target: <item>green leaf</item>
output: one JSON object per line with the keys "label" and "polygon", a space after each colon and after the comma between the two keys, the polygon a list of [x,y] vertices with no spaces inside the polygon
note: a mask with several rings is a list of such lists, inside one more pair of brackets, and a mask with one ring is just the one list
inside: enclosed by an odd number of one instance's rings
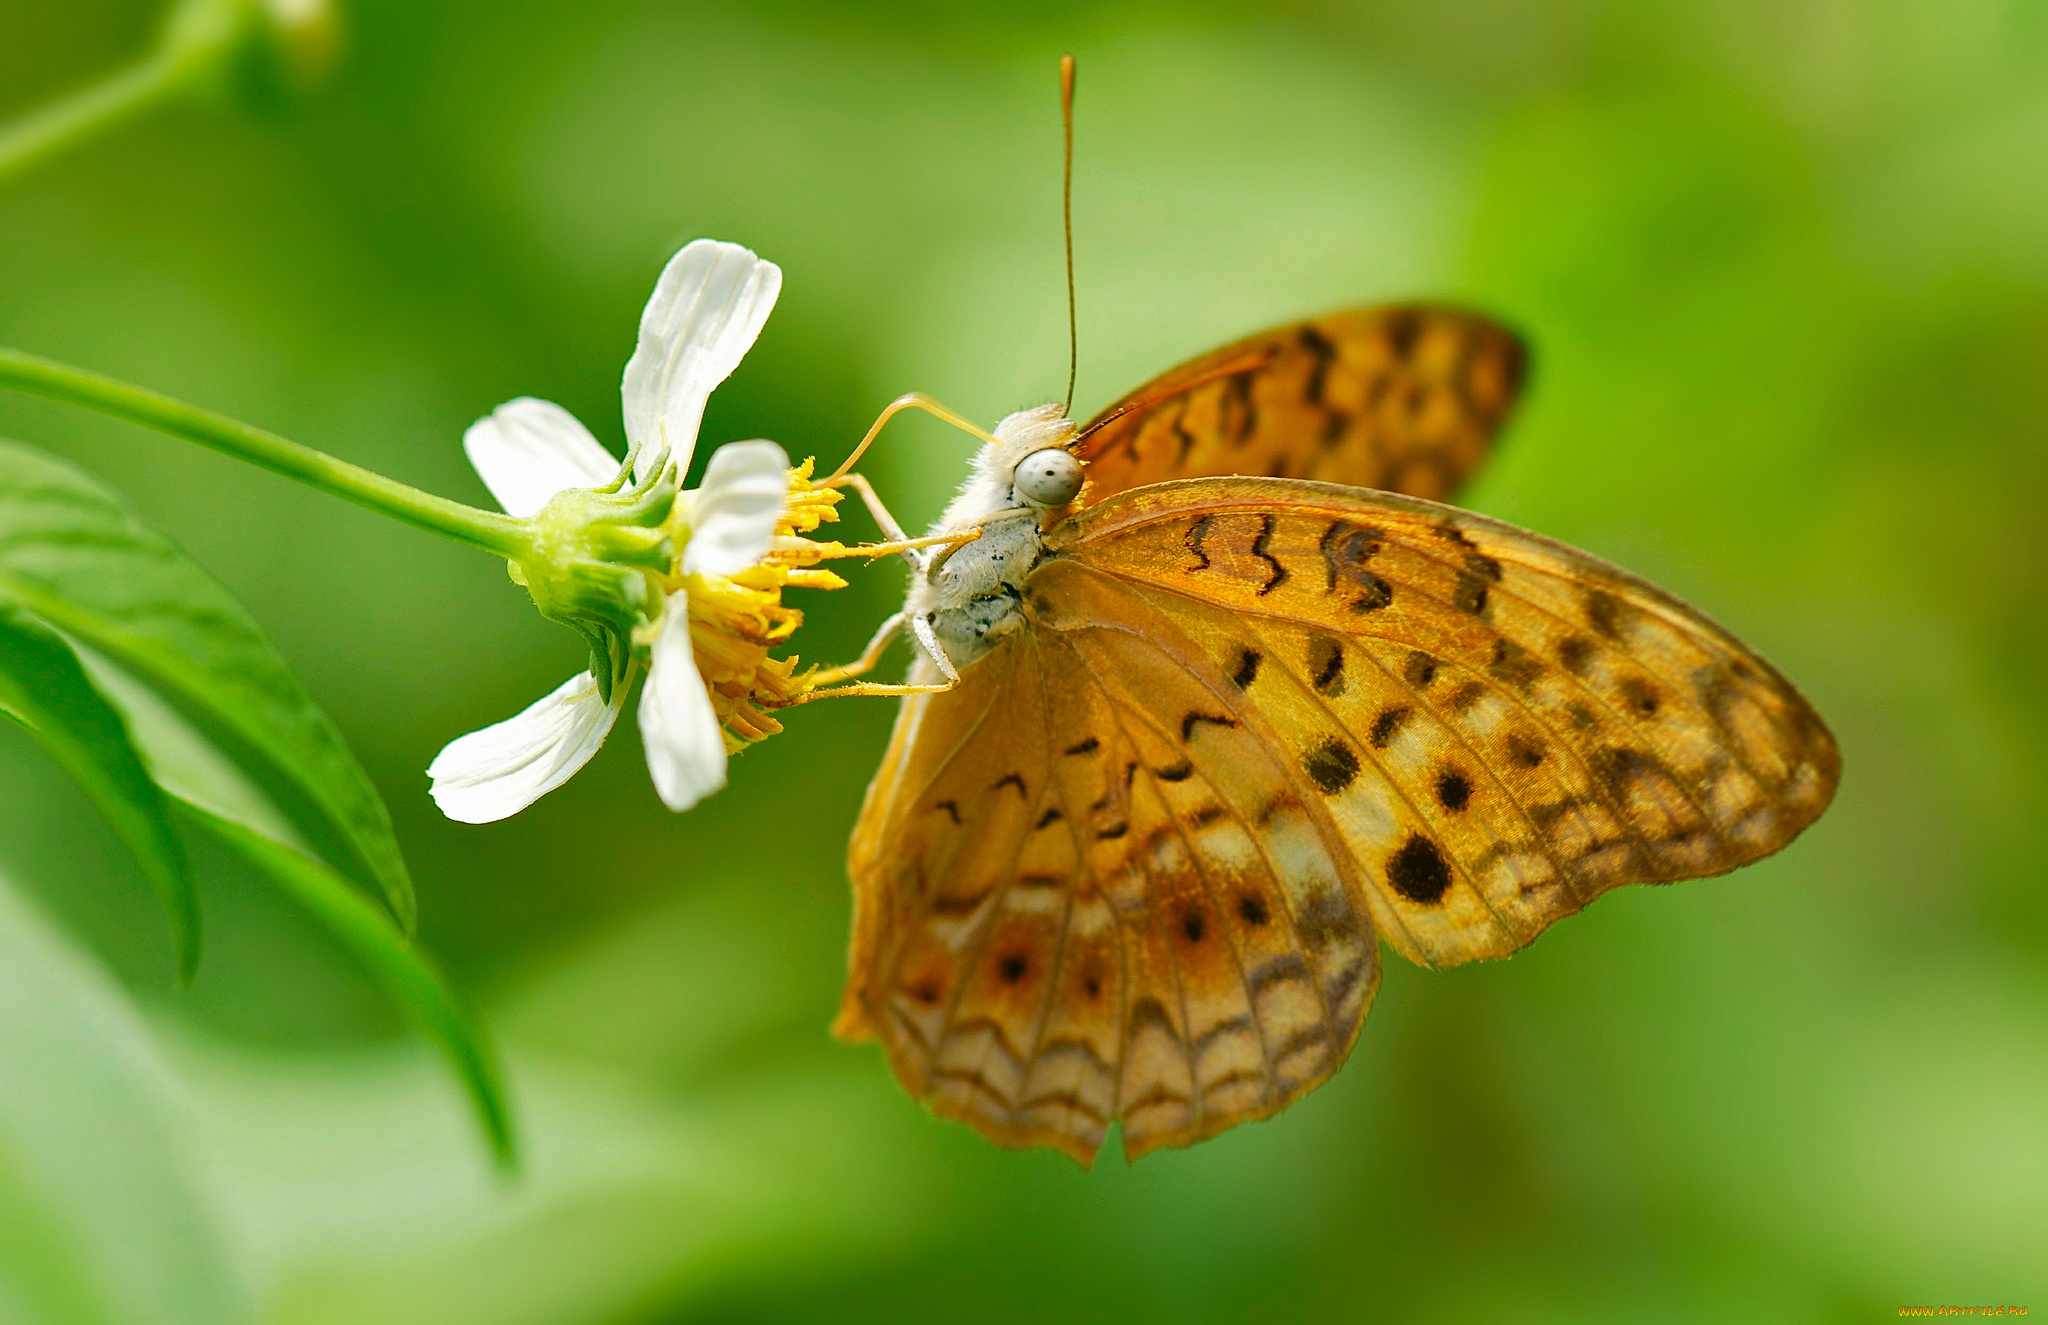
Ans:
{"label": "green leaf", "polygon": [[52,626],[100,650],[220,724],[268,758],[321,810],[366,864],[403,928],[410,932],[416,915],[412,886],[383,801],[335,728],[240,603],[168,540],[143,525],[118,497],[76,468],[31,449],[0,441],[0,597],[26,607]]}
{"label": "green leaf", "polygon": [[201,951],[201,913],[179,844],[171,829],[164,797],[138,757],[123,717],[94,686],[67,642],[19,610],[0,603],[0,709],[23,724],[91,797],[129,847],[160,894],[169,917],[180,984],[191,982]]}
{"label": "green leaf", "polygon": [[327,866],[254,830],[181,799],[176,805],[185,817],[216,835],[284,887],[357,957],[386,992],[435,1044],[461,1079],[501,1167],[516,1165],[516,1146],[502,1081],[502,1070],[493,1045],[431,963],[385,915]]}
{"label": "green leaf", "polygon": [[181,817],[219,837],[302,905],[357,958],[402,1011],[431,1039],[458,1075],[499,1162],[508,1167],[515,1161],[515,1145],[499,1063],[492,1044],[436,970],[387,915],[320,860],[261,789],[194,726],[143,685],[86,646],[78,655],[95,686],[124,713],[143,762]]}

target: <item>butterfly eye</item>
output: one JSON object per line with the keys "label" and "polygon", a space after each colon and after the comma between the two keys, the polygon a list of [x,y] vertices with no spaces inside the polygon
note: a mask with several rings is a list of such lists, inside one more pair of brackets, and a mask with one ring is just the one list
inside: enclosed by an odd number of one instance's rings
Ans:
{"label": "butterfly eye", "polygon": [[1015,490],[1027,501],[1036,506],[1053,507],[1072,501],[1081,489],[1083,479],[1080,464],[1066,449],[1054,447],[1041,450],[1027,456],[1015,467]]}

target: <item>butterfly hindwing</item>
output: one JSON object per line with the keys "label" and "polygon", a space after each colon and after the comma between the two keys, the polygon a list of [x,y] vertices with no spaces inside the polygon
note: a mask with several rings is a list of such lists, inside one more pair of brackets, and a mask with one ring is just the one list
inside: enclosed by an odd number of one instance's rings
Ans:
{"label": "butterfly hindwing", "polygon": [[1349,311],[1269,331],[1186,363],[1124,397],[1083,428],[1080,456],[1089,463],[1084,502],[1092,504],[1141,484],[1177,478],[1242,474],[1308,478],[1446,500],[1483,461],[1524,377],[1525,353],[1518,338],[1485,318],[1444,306],[1410,304]]}
{"label": "butterfly hindwing", "polygon": [[1277,753],[1306,783],[1365,876],[1374,921],[1403,955],[1433,965],[1508,954],[1612,886],[1718,874],[1779,849],[1826,808],[1840,767],[1832,737],[1802,697],[1758,656],[1690,608],[1597,559],[1481,516],[1411,499],[1311,483],[1252,479],[1160,484],[1090,509],[1051,534],[1052,557],[1025,586],[1036,628],[1058,631],[1118,614],[1143,639],[1169,631],[1200,644],[1213,671],[1240,679]]}
{"label": "butterfly hindwing", "polygon": [[1113,1118],[1121,1120],[1127,1155],[1199,1140],[1244,1119],[1273,1113],[1332,1072],[1356,1035],[1379,976],[1362,878],[1331,850],[1332,835],[1245,712],[1189,639],[1160,644],[1118,631],[1024,632],[970,668],[954,692],[911,700],[862,818],[852,861],[858,901],[852,977],[839,1031],[880,1036],[904,1085],[936,1108],[1009,1145],[1052,1144],[1087,1163]]}

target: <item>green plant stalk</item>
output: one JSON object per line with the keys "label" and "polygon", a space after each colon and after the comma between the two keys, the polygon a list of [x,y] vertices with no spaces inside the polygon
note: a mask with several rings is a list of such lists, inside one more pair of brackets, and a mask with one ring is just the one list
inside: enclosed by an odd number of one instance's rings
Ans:
{"label": "green plant stalk", "polygon": [[263,0],[175,0],[164,15],[152,50],[134,63],[0,126],[0,183],[100,133],[135,118],[179,96],[202,93],[222,75],[253,38],[262,38],[267,26]]}
{"label": "green plant stalk", "polygon": [[212,62],[187,51],[159,50],[125,69],[31,111],[0,128],[0,181],[17,175],[72,146],[187,91],[211,71]]}
{"label": "green plant stalk", "polygon": [[441,498],[262,429],[102,375],[18,351],[0,348],[0,387],[84,407],[191,441],[406,523],[501,557],[517,560],[530,551],[527,522]]}

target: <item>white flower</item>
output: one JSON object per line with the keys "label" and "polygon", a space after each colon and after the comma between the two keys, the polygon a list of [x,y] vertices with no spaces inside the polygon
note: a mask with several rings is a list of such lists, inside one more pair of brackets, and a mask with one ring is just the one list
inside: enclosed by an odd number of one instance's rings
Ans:
{"label": "white flower", "polygon": [[[725,785],[726,738],[693,655],[687,582],[698,577],[738,575],[763,558],[784,514],[790,482],[788,458],[773,441],[749,441],[722,446],[711,458],[701,490],[683,494],[675,506],[689,533],[679,560],[666,575],[651,575],[659,614],[634,634],[645,646],[646,681],[638,715],[650,773],[663,802],[680,812]],[[780,292],[781,270],[737,245],[697,239],[675,255],[663,271],[642,316],[637,347],[625,370],[622,387],[624,421],[637,483],[653,482],[670,465],[678,475],[688,469],[706,401],[754,343]],[[637,660],[605,699],[594,675],[583,671],[516,716],[451,741],[430,764],[431,794],[448,818],[471,823],[493,822],[517,812],[570,778],[600,747],[623,706]],[[567,410],[546,401],[520,397],[469,427],[463,445],[478,474],[509,515],[532,517],[566,488],[602,489],[619,478],[620,465]]]}

